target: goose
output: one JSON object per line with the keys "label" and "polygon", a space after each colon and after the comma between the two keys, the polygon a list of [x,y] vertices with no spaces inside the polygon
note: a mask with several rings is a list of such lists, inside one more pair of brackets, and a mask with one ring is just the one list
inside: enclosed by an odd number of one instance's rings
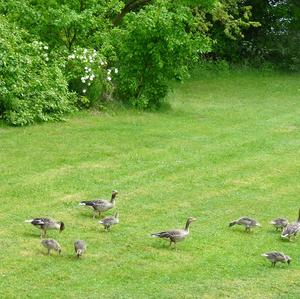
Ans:
{"label": "goose", "polygon": [[57,229],[58,230],[61,232],[64,230],[65,226],[63,222],[61,221],[58,222],[54,220],[52,220],[48,218],[33,218],[35,219],[25,220],[26,223],[30,223],[36,227],[41,229],[41,238],[46,236],[46,231],[49,230]]}
{"label": "goose", "polygon": [[266,252],[268,253],[264,253],[261,255],[265,257],[270,261],[271,261],[273,267],[275,267],[276,263],[279,262],[286,263],[290,264],[290,263],[292,259],[288,256],[281,252]]}
{"label": "goose", "polygon": [[170,246],[174,243],[175,247],[177,242],[182,241],[189,235],[189,226],[192,222],[197,220],[197,219],[193,217],[189,217],[186,222],[185,228],[183,229],[174,229],[151,234],[152,237],[156,237],[165,239],[170,240]]}
{"label": "goose", "polygon": [[246,217],[242,217],[237,220],[230,222],[229,227],[236,225],[241,225],[245,226],[245,231],[251,232],[250,231],[250,229],[253,227],[257,227],[255,226],[261,227],[261,226],[256,220]]}
{"label": "goose", "polygon": [[106,217],[98,222],[103,225],[105,230],[108,231],[109,228],[113,225],[115,225],[119,223],[119,217],[118,219],[119,214],[117,211],[114,216],[110,216]]}
{"label": "goose", "polygon": [[47,247],[48,252],[48,256],[50,256],[50,251],[53,250],[57,251],[59,255],[61,252],[61,247],[60,245],[56,240],[52,239],[45,239],[41,241],[41,243],[46,249]]}
{"label": "goose", "polygon": [[288,238],[289,241],[291,241],[291,237],[294,236],[296,236],[300,229],[300,210],[299,208],[299,212],[297,221],[293,223],[287,225],[283,230],[281,236],[283,238]]}
{"label": "goose", "polygon": [[288,225],[288,220],[283,218],[277,218],[273,220],[269,223],[275,226],[274,227],[276,228],[276,232],[278,229],[282,229]]}
{"label": "goose", "polygon": [[75,252],[78,258],[86,251],[86,245],[84,241],[80,240],[76,240],[74,243],[74,246]]}
{"label": "goose", "polygon": [[116,197],[118,193],[115,189],[112,193],[111,200],[109,201],[104,199],[100,199],[92,201],[82,201],[78,204],[84,206],[90,206],[93,208],[94,212],[93,218],[95,218],[96,213],[98,212],[100,217],[102,212],[104,212],[114,207],[115,205]]}

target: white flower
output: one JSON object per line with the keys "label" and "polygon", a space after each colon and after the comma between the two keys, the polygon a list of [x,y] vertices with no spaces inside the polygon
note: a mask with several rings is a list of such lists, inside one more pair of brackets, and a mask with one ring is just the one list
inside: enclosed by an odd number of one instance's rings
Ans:
{"label": "white flower", "polygon": [[83,54],[85,54],[89,51],[85,48],[83,52],[85,53]]}
{"label": "white flower", "polygon": [[74,54],[72,54],[68,56],[69,61],[71,59],[75,59],[76,58]]}
{"label": "white flower", "polygon": [[103,60],[102,62],[101,60],[100,65],[102,65],[103,67],[104,63]]}
{"label": "white flower", "polygon": [[50,59],[47,57],[44,59],[47,61]]}
{"label": "white flower", "polygon": [[93,82],[93,80],[95,76],[93,73],[89,78],[91,82],[92,80]]}
{"label": "white flower", "polygon": [[92,84],[89,82],[88,85],[89,86]]}
{"label": "white flower", "polygon": [[44,49],[47,50],[48,50],[48,46],[44,46]]}
{"label": "white flower", "polygon": [[107,78],[108,81],[111,81],[112,79],[109,75]]}
{"label": "white flower", "polygon": [[85,79],[86,81],[85,77],[81,77],[82,84],[83,83],[85,83]]}
{"label": "white flower", "polygon": [[118,73],[118,69],[116,67],[114,71],[115,71],[115,75],[116,74]]}
{"label": "white flower", "polygon": [[86,93],[86,89],[83,89],[82,92],[85,93]]}
{"label": "white flower", "polygon": [[111,69],[108,69],[107,72],[108,75],[111,74]]}

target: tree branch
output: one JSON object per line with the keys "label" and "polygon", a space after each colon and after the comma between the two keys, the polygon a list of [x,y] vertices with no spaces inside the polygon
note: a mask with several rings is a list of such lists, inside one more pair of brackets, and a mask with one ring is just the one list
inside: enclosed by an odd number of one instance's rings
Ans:
{"label": "tree branch", "polygon": [[122,21],[126,14],[132,11],[136,11],[151,3],[152,0],[129,0],[119,14],[115,16],[112,22],[114,26],[118,26]]}

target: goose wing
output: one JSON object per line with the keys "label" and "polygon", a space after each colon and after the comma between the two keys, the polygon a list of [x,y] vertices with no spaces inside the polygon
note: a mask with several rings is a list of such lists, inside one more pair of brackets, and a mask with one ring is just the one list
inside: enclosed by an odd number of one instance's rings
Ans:
{"label": "goose wing", "polygon": [[267,257],[269,260],[278,261],[285,260],[285,255],[283,253],[279,252],[266,252],[268,253],[264,253],[263,256]]}
{"label": "goose wing", "polygon": [[35,218],[31,220],[31,224],[35,226],[41,226],[46,225],[52,222],[51,221],[51,220],[47,218]]}
{"label": "goose wing", "polygon": [[174,229],[174,230],[163,231],[161,232],[150,234],[153,236],[155,236],[161,238],[172,238],[172,239],[183,235],[183,230],[178,230]]}
{"label": "goose wing", "polygon": [[292,223],[294,224],[290,224],[286,226],[282,233],[282,237],[285,237],[290,236],[296,234],[297,234],[300,229],[300,224],[298,223]]}
{"label": "goose wing", "polygon": [[86,248],[85,242],[81,240],[76,240],[74,243],[75,251],[80,250],[85,250]]}
{"label": "goose wing", "polygon": [[109,217],[106,217],[100,221],[98,222],[104,225],[109,225],[116,222],[114,221],[116,220],[115,217],[111,216],[107,216]]}

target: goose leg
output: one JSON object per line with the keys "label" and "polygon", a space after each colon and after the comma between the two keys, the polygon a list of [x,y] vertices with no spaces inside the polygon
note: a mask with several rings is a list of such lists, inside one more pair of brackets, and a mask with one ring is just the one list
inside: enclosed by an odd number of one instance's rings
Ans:
{"label": "goose leg", "polygon": [[48,249],[48,256],[50,256],[50,249]]}
{"label": "goose leg", "polygon": [[174,243],[174,249],[176,250],[177,249],[176,242],[177,241],[172,242]]}

